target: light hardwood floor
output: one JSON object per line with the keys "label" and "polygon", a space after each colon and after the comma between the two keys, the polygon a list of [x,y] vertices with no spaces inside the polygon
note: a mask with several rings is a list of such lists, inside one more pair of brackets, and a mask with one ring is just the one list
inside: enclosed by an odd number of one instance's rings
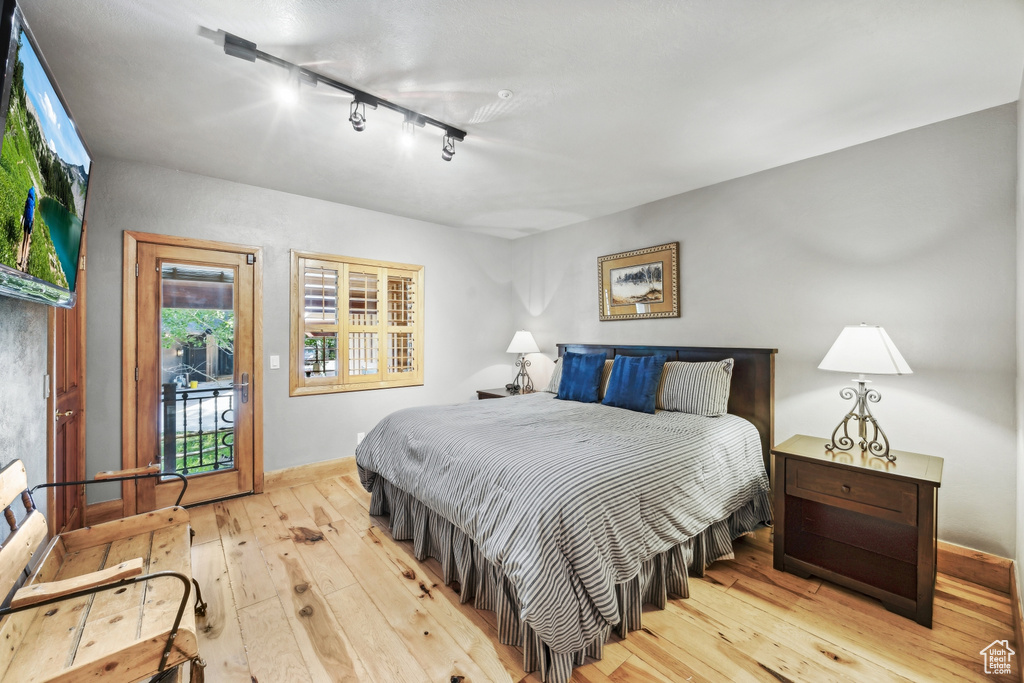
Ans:
{"label": "light hardwood floor", "polygon": [[[367,516],[368,495],[363,492],[352,469],[330,479],[192,509],[194,570],[210,606],[207,618],[198,620],[200,651],[208,663],[207,680],[216,683],[274,683],[344,681],[449,683],[458,674],[466,683],[484,681],[538,682],[539,676],[522,672],[520,651],[497,642],[493,613],[459,604],[456,592],[440,584],[436,564],[421,565],[411,556],[411,543],[397,543]],[[735,542],[736,560],[717,562],[703,579],[690,579],[691,597],[644,613],[644,629],[607,644],[604,658],[577,669],[572,680],[589,683],[668,681],[993,681],[1001,678],[984,674],[980,650],[994,640],[1014,640],[1009,596],[941,574],[938,579],[933,630],[889,613],[873,600],[818,580],[805,580],[773,570],[767,531]]]}

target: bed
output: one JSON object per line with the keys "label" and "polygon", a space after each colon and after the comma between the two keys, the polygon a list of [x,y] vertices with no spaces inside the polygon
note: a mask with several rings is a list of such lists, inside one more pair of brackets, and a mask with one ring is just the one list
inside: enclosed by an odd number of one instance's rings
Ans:
{"label": "bed", "polygon": [[560,400],[545,391],[502,400],[406,409],[389,415],[367,434],[356,453],[361,483],[372,494],[370,514],[388,516],[395,540],[412,540],[417,559],[432,557],[440,563],[445,584],[457,585],[462,601],[496,612],[500,641],[522,648],[525,671],[537,671],[545,682],[564,683],[587,657],[601,658],[603,646],[613,630],[621,636],[640,627],[643,604],[663,607],[670,597],[688,597],[687,575],[701,575],[709,563],[732,554],[732,539],[771,522],[768,457],[773,427],[774,349],[747,349],[559,344],[559,357],[567,353],[603,353],[605,357],[665,355],[670,361],[717,361],[734,358],[727,414],[716,418],[662,410],[652,415],[597,404]]}

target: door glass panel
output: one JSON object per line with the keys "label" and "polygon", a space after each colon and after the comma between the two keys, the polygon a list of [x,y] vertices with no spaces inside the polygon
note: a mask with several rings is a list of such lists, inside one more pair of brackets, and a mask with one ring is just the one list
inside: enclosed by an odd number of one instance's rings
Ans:
{"label": "door glass panel", "polygon": [[160,336],[161,382],[161,428],[160,439],[163,471],[194,475],[235,468],[234,402],[236,397],[234,382],[235,315],[235,274],[233,268],[170,263],[160,264],[161,283]]}

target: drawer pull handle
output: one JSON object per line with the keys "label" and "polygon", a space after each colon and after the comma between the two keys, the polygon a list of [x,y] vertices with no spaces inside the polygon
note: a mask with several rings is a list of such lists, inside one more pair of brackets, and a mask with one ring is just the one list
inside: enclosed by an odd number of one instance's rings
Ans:
{"label": "drawer pull handle", "polygon": [[842,485],[840,490],[844,493],[850,493],[851,489],[851,487],[847,485]]}

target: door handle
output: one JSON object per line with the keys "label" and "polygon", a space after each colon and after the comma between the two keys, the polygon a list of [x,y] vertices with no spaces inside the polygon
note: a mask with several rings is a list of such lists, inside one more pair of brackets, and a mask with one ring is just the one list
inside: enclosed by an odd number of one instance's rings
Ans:
{"label": "door handle", "polygon": [[242,373],[241,378],[242,382],[237,385],[241,391],[241,403],[247,403],[249,399],[249,373]]}
{"label": "door handle", "polygon": [[55,420],[59,420],[62,417],[69,417],[74,414],[74,410],[70,410],[62,412],[58,410],[55,413]]}

